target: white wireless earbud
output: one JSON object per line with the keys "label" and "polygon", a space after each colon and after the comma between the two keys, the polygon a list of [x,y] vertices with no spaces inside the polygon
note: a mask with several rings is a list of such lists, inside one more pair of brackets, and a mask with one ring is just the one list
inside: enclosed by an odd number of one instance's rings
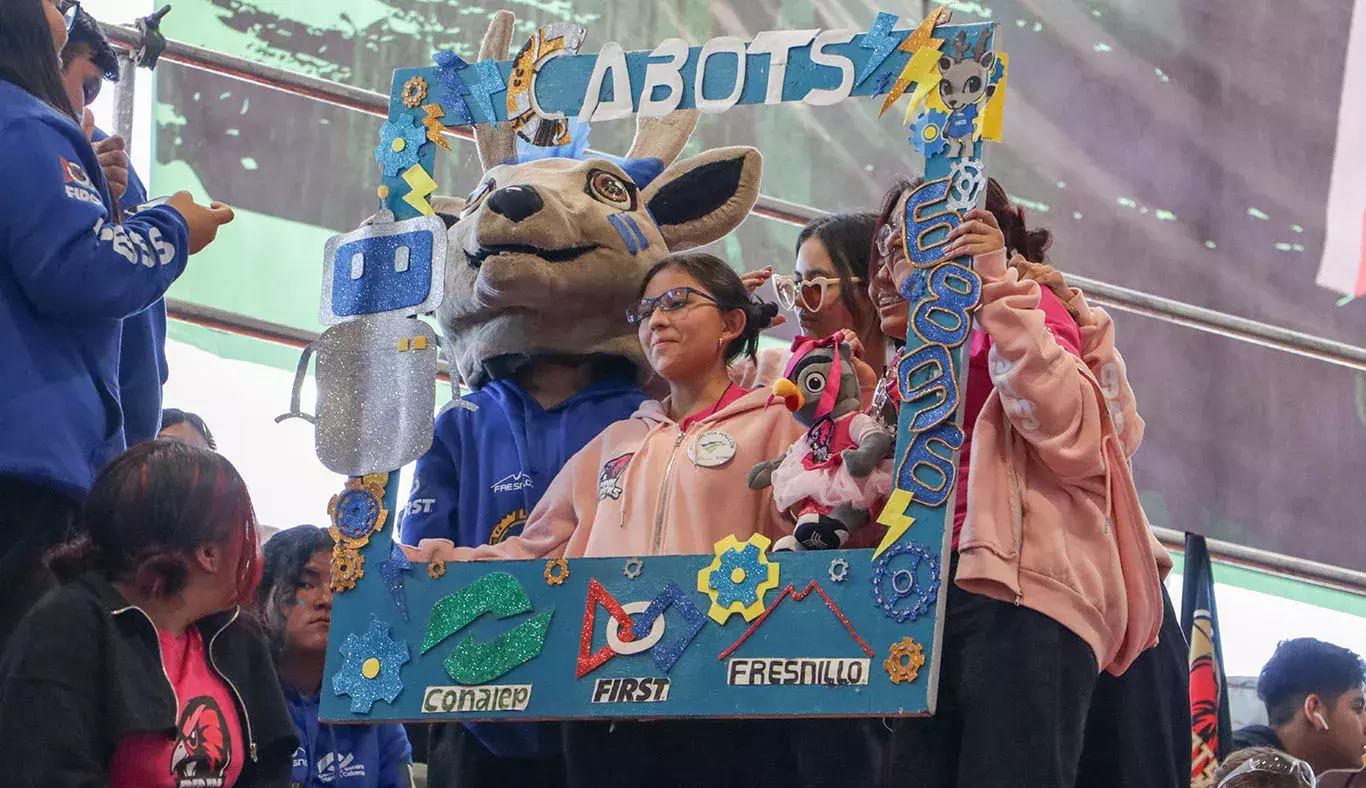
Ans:
{"label": "white wireless earbud", "polygon": [[1329,731],[1330,727],[1321,712],[1314,712],[1312,715],[1320,725],[1322,731]]}

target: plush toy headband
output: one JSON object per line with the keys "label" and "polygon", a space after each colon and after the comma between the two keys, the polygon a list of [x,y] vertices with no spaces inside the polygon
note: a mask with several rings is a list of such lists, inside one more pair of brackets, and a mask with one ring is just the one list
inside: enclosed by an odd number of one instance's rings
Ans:
{"label": "plush toy headband", "polygon": [[844,340],[843,333],[836,333],[829,336],[820,338],[801,336],[795,338],[791,346],[792,355],[784,372],[784,377],[789,379],[803,358],[812,351],[819,348],[834,348],[831,366],[831,375],[822,393],[814,416],[818,420],[832,413],[837,403],[842,379],[842,359],[838,347]]}

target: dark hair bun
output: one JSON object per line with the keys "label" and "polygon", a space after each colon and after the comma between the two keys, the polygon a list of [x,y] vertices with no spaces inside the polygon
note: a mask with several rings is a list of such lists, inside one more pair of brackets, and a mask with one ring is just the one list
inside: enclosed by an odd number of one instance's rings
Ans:
{"label": "dark hair bun", "polygon": [[747,323],[746,334],[752,332],[756,334],[770,327],[779,312],[779,307],[775,304],[753,299],[746,309]]}

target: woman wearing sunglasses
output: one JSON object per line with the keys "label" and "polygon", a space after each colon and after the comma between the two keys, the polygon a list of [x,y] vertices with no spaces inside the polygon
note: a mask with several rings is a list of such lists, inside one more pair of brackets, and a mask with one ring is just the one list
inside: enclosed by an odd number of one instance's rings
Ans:
{"label": "woman wearing sunglasses", "polygon": [[[750,491],[744,478],[752,465],[782,453],[804,430],[783,407],[767,407],[769,391],[749,391],[729,379],[727,362],[755,352],[758,336],[778,312],[775,306],[754,301],[729,265],[707,253],[674,254],[653,266],[641,284],[639,300],[624,317],[637,327],[639,342],[655,374],[667,384],[669,393],[662,401],[647,401],[631,418],[611,425],[564,466],[529,517],[522,534],[495,545],[456,549],[448,540],[425,539],[415,548],[405,548],[413,560],[451,560],[711,554],[714,543],[730,534],[742,540],[758,532],[774,540],[791,531],[773,504],[771,491]],[[735,786],[790,784],[785,727],[760,721],[697,722],[675,721],[637,724],[577,723],[566,726],[565,745],[571,786],[649,784]]]}
{"label": "woman wearing sunglasses", "polygon": [[[891,739],[886,786],[1063,788],[1100,783],[1079,777],[1088,716],[1102,669],[1120,675],[1156,641],[1164,613],[1158,561],[1171,561],[1153,539],[1137,497],[1128,461],[1143,433],[1108,316],[1089,305],[1044,258],[1050,234],[1026,228],[1023,215],[995,180],[988,180],[986,210],[969,210],[941,253],[946,260],[967,257],[982,280],[980,304],[969,339],[961,451],[951,555],[945,559],[946,608],[938,710],[934,718],[899,721]],[[888,196],[881,237],[883,265],[873,281],[885,331],[905,331],[905,308],[893,308],[886,287],[899,293],[913,269],[906,261],[903,219],[912,184]],[[1106,780],[1105,785],[1164,785],[1168,783]],[[1115,753],[1110,771],[1131,767]],[[1110,706],[1109,715],[1125,715],[1124,706]]]}
{"label": "woman wearing sunglasses", "polygon": [[[772,281],[779,305],[796,315],[803,336],[822,337],[843,331],[855,349],[861,379],[866,378],[866,399],[870,397],[885,360],[885,339],[866,287],[876,215],[869,212],[850,212],[825,215],[814,219],[803,228],[798,237],[793,275],[775,275],[771,266],[743,274],[741,278],[749,292],[753,293],[767,281]],[[791,353],[787,347],[761,349],[755,361],[743,358],[732,365],[732,380],[747,386],[769,386],[781,377]],[[785,320],[780,315],[773,325],[779,325]]]}

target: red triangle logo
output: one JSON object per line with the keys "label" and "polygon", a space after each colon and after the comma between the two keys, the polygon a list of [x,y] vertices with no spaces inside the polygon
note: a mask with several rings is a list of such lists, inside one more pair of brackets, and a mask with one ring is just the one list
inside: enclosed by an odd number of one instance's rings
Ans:
{"label": "red triangle logo", "polygon": [[621,605],[596,579],[592,578],[589,585],[582,627],[576,677],[581,678],[604,664],[616,655],[609,644],[605,644],[595,652],[591,651],[593,637],[596,627],[596,613],[598,604],[605,608],[619,624],[619,638],[624,642],[629,642],[635,639],[632,619],[624,610]]}

